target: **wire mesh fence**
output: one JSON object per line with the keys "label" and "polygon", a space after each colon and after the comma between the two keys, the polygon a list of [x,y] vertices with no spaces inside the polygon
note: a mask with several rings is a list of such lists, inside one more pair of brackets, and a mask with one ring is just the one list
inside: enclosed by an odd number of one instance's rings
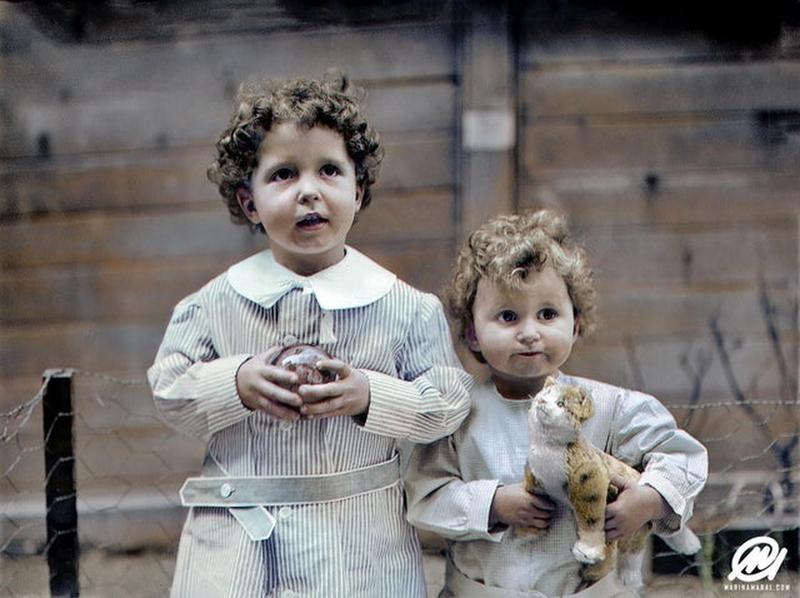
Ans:
{"label": "wire mesh fence", "polygon": [[[46,372],[43,387],[31,400],[0,416],[0,505],[0,595],[69,594],[70,535],[76,531],[67,512],[69,503],[74,504],[80,543],[78,584],[82,595],[166,595],[171,578],[172,564],[184,514],[177,492],[184,478],[196,471],[202,459],[203,444],[178,435],[158,421],[145,380],[121,380],[94,373],[58,370]],[[71,407],[46,417],[48,392],[58,381],[69,379]],[[51,482],[66,469],[73,469],[75,484],[55,489],[60,493],[51,497]],[[63,440],[64,423],[71,420],[73,457],[64,456],[63,447],[52,447]],[[57,449],[61,451],[55,458],[50,454]]]}
{"label": "wire mesh fence", "polygon": [[[177,491],[185,478],[196,473],[202,460],[203,444],[175,433],[158,420],[145,379],[124,380],[86,371],[54,370],[46,372],[43,386],[34,397],[0,416],[0,595],[16,596],[70,594],[69,561],[73,545],[81,595],[106,596],[159,596],[167,594],[184,513]],[[682,587],[712,595],[724,595],[733,553],[747,539],[768,534],[789,552],[769,590],[781,593],[784,586],[796,591],[798,516],[798,400],[790,384],[788,395],[772,399],[748,398],[744,393],[730,401],[704,403],[701,397],[686,404],[668,406],[679,424],[705,443],[709,451],[711,470],[708,485],[697,500],[691,525],[703,540],[703,552],[688,558],[677,555],[657,540],[652,543],[648,595],[677,595]],[[69,380],[69,408],[45,406],[56,382]],[[63,454],[64,446],[53,448],[67,429],[71,430],[71,456]],[[73,471],[74,485],[64,481],[64,469]],[[73,504],[77,521],[69,520],[69,504]],[[53,483],[61,484],[51,497]]]}

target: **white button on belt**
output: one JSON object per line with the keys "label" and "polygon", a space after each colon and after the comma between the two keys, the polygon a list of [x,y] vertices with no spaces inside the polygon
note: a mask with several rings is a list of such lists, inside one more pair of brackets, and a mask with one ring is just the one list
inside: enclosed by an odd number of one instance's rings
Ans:
{"label": "white button on belt", "polygon": [[281,520],[285,520],[289,518],[290,517],[292,512],[291,508],[287,507],[282,507],[278,512],[278,516]]}
{"label": "white button on belt", "polygon": [[226,498],[230,497],[233,493],[234,489],[229,483],[223,483],[219,491],[221,497]]}
{"label": "white button on belt", "polygon": [[294,335],[288,334],[284,336],[282,343],[284,346],[288,346],[297,344],[298,343],[298,339]]}

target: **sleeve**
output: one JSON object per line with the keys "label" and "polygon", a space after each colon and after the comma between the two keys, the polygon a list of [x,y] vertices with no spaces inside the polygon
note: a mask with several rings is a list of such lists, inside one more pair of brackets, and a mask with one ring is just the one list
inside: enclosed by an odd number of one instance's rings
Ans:
{"label": "sleeve", "polygon": [[240,401],[236,386],[236,374],[239,368],[251,355],[237,355],[220,358],[214,347],[208,323],[202,306],[192,301],[190,296],[176,306],[155,360],[147,374],[153,391],[155,404],[163,419],[170,425],[182,433],[207,439],[216,432],[247,418],[252,413]]}
{"label": "sleeve", "polygon": [[450,436],[428,445],[417,445],[411,457],[405,480],[408,506],[407,519],[412,525],[450,539],[459,541],[476,540],[501,541],[506,529],[490,531],[488,527],[489,513],[496,489],[500,484],[499,480],[479,480],[467,482],[461,480],[454,437]]}
{"label": "sleeve", "polygon": [[661,495],[671,508],[672,513],[654,523],[654,532],[660,535],[668,536],[680,531],[691,516],[695,499],[704,486],[707,478],[708,468],[707,452],[704,446],[688,433],[678,428],[674,419],[664,406],[654,397],[634,391],[624,391],[615,421],[616,429],[612,435],[612,454],[630,464],[641,464],[644,468],[639,484],[651,486]]}
{"label": "sleeve", "polygon": [[420,311],[412,321],[406,340],[398,355],[398,378],[370,370],[362,370],[370,382],[370,403],[364,425],[366,431],[422,443],[431,442],[455,431],[469,413],[469,391],[473,379],[461,367],[453,348],[448,326],[439,299],[432,295],[425,295]]}

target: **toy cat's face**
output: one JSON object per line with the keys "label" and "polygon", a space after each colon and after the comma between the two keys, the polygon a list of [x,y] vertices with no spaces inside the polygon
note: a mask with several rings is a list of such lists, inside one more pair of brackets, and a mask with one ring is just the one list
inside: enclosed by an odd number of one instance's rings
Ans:
{"label": "toy cat's face", "polygon": [[533,430],[550,435],[568,439],[577,437],[582,424],[594,414],[591,398],[581,388],[557,384],[552,378],[548,378],[543,389],[534,398],[529,413],[529,427]]}

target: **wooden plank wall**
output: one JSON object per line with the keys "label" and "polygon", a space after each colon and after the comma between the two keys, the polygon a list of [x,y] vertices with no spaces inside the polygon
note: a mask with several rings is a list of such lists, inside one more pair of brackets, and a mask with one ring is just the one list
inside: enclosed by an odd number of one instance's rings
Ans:
{"label": "wooden plank wall", "polygon": [[[800,58],[796,44],[776,44],[756,57],[747,49],[718,45],[699,34],[655,34],[620,25],[616,30],[553,32],[532,19],[523,26],[519,76],[521,123],[519,207],[555,206],[568,212],[595,265],[602,327],[594,339],[576,351],[567,370],[651,392],[669,404],[686,404],[695,393],[702,403],[734,401],[735,395],[714,340],[712,321],[717,321],[742,391],[752,400],[793,400],[790,382],[797,377],[798,217],[800,213],[800,98]],[[712,467],[765,451],[766,444],[756,424],[729,410],[718,409],[693,419],[693,431],[701,438],[738,438],[736,453],[712,451]],[[797,430],[796,409],[770,408],[766,438]],[[774,306],[773,317],[789,379],[767,330],[763,296]],[[748,462],[751,468],[775,466],[767,450],[763,459]]]}
{"label": "wooden plank wall", "polygon": [[229,223],[226,210],[205,175],[216,137],[227,123],[234,89],[244,79],[302,74],[320,75],[329,67],[339,67],[368,91],[368,113],[386,145],[386,161],[373,204],[363,213],[350,238],[354,244],[416,286],[436,290],[453,254],[455,61],[453,26],[432,21],[321,27],[299,24],[285,32],[249,21],[247,32],[210,32],[194,37],[190,22],[182,36],[100,43],[63,44],[43,36],[19,9],[3,7],[3,27],[25,41],[3,55],[0,132],[0,348],[0,410],[25,400],[44,368],[68,366],[141,377],[152,360],[173,303],[234,262],[260,249],[265,240]]}
{"label": "wooden plank wall", "polygon": [[[172,21],[150,28],[145,21],[111,38],[73,44],[44,35],[21,8],[0,5],[0,30],[5,34],[0,69],[0,412],[31,397],[45,368],[70,366],[120,376],[141,377],[152,359],[174,303],[232,263],[260,249],[264,239],[232,225],[205,174],[216,135],[224,128],[236,84],[246,78],[320,73],[337,65],[368,90],[369,114],[386,143],[387,157],[375,200],[353,231],[352,242],[413,284],[427,290],[439,290],[452,259],[471,182],[458,141],[462,109],[488,106],[463,104],[462,74],[491,72],[493,64],[464,65],[459,27],[446,7],[466,8],[469,3],[445,3],[439,12],[402,11],[415,3],[405,2],[394,19],[349,25],[307,25],[285,11],[257,10],[245,20]],[[541,24],[531,10],[510,26],[486,27],[513,37],[500,40],[518,62],[509,87],[519,123],[511,187],[518,209],[553,205],[569,213],[595,264],[603,325],[595,339],[578,348],[567,371],[653,392],[668,404],[686,404],[694,394],[703,402],[731,401],[734,395],[713,338],[712,322],[718,322],[737,380],[748,397],[760,400],[788,399],[789,384],[765,325],[763,296],[768,297],[785,364],[796,378],[800,119],[800,46],[795,32],[758,52],[711,42],[701,34],[644,31],[628,24],[562,30]],[[741,440],[734,462],[764,449],[764,439],[740,412],[701,412],[690,422],[699,437]],[[793,410],[771,410],[765,438],[774,438],[797,425]],[[154,431],[143,427],[131,444],[148,445]],[[20,471],[20,486],[35,484],[40,472]],[[749,467],[773,467],[769,455],[746,462]],[[224,0],[209,2],[224,12]]]}
{"label": "wooden plank wall", "polygon": [[[119,22],[106,40],[99,33],[81,43],[58,41],[43,33],[21,6],[0,5],[0,31],[3,35],[0,71],[0,412],[5,412],[33,397],[45,368],[71,367],[121,378],[142,379],[155,354],[174,304],[231,264],[265,247],[265,238],[230,223],[227,210],[204,175],[218,134],[226,127],[237,84],[246,79],[303,75],[320,76],[330,67],[339,68],[366,89],[369,119],[381,135],[387,152],[380,180],[349,241],[416,287],[437,291],[453,258],[456,235],[454,143],[457,95],[454,27],[448,11],[414,11],[385,21],[326,25],[310,24],[285,13],[279,18],[259,6],[246,18],[224,21],[211,12],[202,20],[167,19],[130,5],[137,19],[132,32]],[[83,541],[128,546],[175,543],[183,510],[169,511],[157,524],[141,525],[141,508],[152,514],[175,505],[181,480],[200,468],[199,442],[181,437],[154,419],[148,385],[123,386],[99,378],[80,377],[76,389],[78,476]],[[12,522],[36,520],[42,500],[41,424],[32,417],[17,442],[3,445],[0,457],[0,503],[10,505]],[[40,525],[18,532],[3,521],[0,537],[37,542]],[[107,509],[124,510],[129,519],[112,521]],[[211,0],[207,4],[223,7],[224,0]]]}

